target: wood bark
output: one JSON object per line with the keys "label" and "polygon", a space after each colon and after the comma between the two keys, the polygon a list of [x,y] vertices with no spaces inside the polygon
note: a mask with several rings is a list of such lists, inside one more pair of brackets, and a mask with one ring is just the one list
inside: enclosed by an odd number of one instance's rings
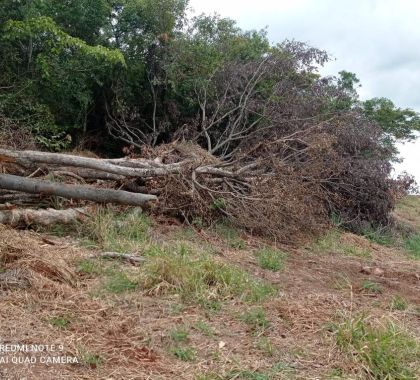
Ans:
{"label": "wood bark", "polygon": [[[0,162],[13,163],[17,163],[25,166],[35,163],[41,163],[51,165],[56,165],[69,166],[96,170],[129,177],[144,177],[161,176],[173,173],[179,173],[182,167],[180,164],[152,166],[144,168],[136,168],[125,166],[121,166],[105,160],[94,158],[89,158],[65,154],[31,151],[16,151],[4,149],[0,149]],[[124,161],[124,165],[127,165],[127,161]]]}
{"label": "wood bark", "polygon": [[155,195],[134,193],[120,190],[102,189],[97,189],[92,187],[80,185],[70,185],[43,180],[28,178],[5,174],[0,174],[0,189],[4,189],[25,192],[33,194],[52,195],[60,196],[67,199],[86,200],[102,203],[113,203],[138,206],[141,206],[150,201],[158,200]]}
{"label": "wood bark", "polygon": [[89,211],[87,208],[80,208],[61,210],[50,209],[41,209],[37,210],[33,209],[16,209],[0,211],[0,224],[7,224],[14,227],[24,225],[36,224],[45,226],[57,223],[67,224],[74,221],[83,219]]}

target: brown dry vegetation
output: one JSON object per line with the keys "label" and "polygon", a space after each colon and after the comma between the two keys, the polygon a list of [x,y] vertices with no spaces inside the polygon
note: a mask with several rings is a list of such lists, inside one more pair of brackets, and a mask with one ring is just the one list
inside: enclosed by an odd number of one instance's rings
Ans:
{"label": "brown dry vegetation", "polygon": [[[390,322],[418,341],[420,337],[420,262],[413,259],[402,248],[379,245],[359,236],[334,230],[317,242],[295,250],[287,246],[275,247],[268,241],[242,234],[228,226],[220,225],[210,229],[186,229],[170,219],[154,220],[150,226],[146,218],[133,229],[126,225],[116,235],[111,233],[109,214],[100,214],[93,222],[75,230],[59,231],[63,237],[32,231],[17,231],[0,225],[0,322],[2,343],[63,345],[63,355],[76,356],[80,364],[57,365],[0,364],[0,377],[7,379],[254,379],[372,379],[374,374],[355,352],[350,354],[340,346],[337,330],[343,332],[343,324],[363,314],[372,326],[382,326]],[[128,251],[146,255],[147,261],[138,268],[127,263],[94,259],[90,256],[105,250]],[[397,211],[398,218],[418,229],[420,222],[420,199],[413,197],[403,201]],[[406,363],[414,377],[420,375],[416,362],[417,351]],[[202,281],[197,277],[192,284],[187,282],[190,268],[209,277]],[[215,274],[214,267],[225,274],[222,280]],[[415,379],[408,376],[389,379]]]}

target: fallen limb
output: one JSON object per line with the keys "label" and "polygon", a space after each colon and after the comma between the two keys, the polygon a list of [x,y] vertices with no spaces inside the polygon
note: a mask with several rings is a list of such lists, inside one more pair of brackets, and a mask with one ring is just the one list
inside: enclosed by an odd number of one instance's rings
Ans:
{"label": "fallen limb", "polygon": [[69,199],[84,200],[88,200],[100,203],[113,203],[138,206],[141,206],[150,201],[157,200],[157,197],[153,195],[127,192],[128,191],[105,189],[98,189],[87,186],[77,185],[70,185],[43,180],[33,179],[5,174],[0,174],[0,189],[14,190],[33,194],[54,195]]}
{"label": "fallen limb", "polygon": [[[102,159],[82,157],[73,155],[33,151],[16,151],[4,149],[0,149],[0,162],[13,163],[17,163],[26,166],[36,163],[40,163],[52,165],[59,165],[77,167],[97,170],[118,175],[130,177],[142,177],[161,176],[173,173],[179,173],[182,167],[178,164],[171,164],[160,166],[151,165],[145,168],[134,168],[125,166],[121,166]],[[128,161],[124,161],[126,165]]]}
{"label": "fallen limb", "polygon": [[83,219],[89,211],[87,208],[79,208],[63,210],[57,210],[49,208],[50,209],[16,209],[0,211],[0,224],[7,224],[14,227],[24,225],[30,225],[34,224],[46,226],[57,223],[67,224],[74,221]]}
{"label": "fallen limb", "polygon": [[114,259],[130,262],[133,265],[138,265],[146,261],[147,260],[143,257],[132,254],[124,254],[113,252],[105,252],[98,255],[93,255],[89,257],[93,258]]}

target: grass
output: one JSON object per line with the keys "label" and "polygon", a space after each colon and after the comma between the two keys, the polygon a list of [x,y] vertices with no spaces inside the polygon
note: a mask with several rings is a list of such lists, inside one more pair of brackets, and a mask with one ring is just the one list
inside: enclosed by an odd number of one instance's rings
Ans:
{"label": "grass", "polygon": [[246,244],[244,240],[240,238],[240,234],[238,230],[226,222],[217,223],[215,226],[215,230],[226,242],[229,246],[229,247],[237,249],[244,249],[246,248]]}
{"label": "grass", "polygon": [[52,325],[55,327],[62,329],[65,329],[70,325],[71,321],[69,317],[65,315],[61,316],[59,316],[57,317],[51,318],[50,323]]}
{"label": "grass", "polygon": [[103,266],[96,260],[84,259],[85,260],[80,260],[77,265],[77,272],[84,275],[92,277],[93,276],[95,276],[103,274],[104,270]]}
{"label": "grass", "polygon": [[389,247],[394,245],[396,243],[396,239],[391,230],[387,227],[379,227],[375,228],[371,226],[367,228],[366,228],[362,231],[362,235],[366,237],[369,240],[377,244],[387,246]]}
{"label": "grass", "polygon": [[187,329],[183,326],[182,326],[180,327],[179,327],[170,331],[170,335],[171,339],[175,342],[184,342],[188,340],[189,333]]}
{"label": "grass", "polygon": [[379,284],[376,283],[369,280],[364,280],[361,285],[361,288],[362,290],[367,292],[368,293],[378,294],[382,293],[382,291],[379,285]]}
{"label": "grass", "polygon": [[275,349],[273,345],[270,340],[266,336],[265,338],[264,336],[259,338],[256,345],[258,349],[262,351],[266,355],[271,357],[274,356],[275,352]]}
{"label": "grass", "polygon": [[204,335],[208,337],[213,337],[215,334],[212,328],[207,323],[202,320],[200,320],[195,323],[194,328],[199,331]]}
{"label": "grass", "polygon": [[118,294],[128,291],[131,291],[137,289],[138,285],[137,281],[130,279],[124,272],[118,271],[110,271],[103,285],[105,290],[111,293]]}
{"label": "grass", "polygon": [[266,316],[265,310],[261,307],[256,307],[251,309],[246,312],[241,316],[241,320],[251,327],[252,331],[258,331],[260,332],[265,330],[270,324]]}
{"label": "grass", "polygon": [[408,304],[406,300],[402,297],[398,295],[392,298],[390,305],[391,310],[403,311],[407,309],[408,308]]}
{"label": "grass", "polygon": [[246,272],[232,265],[217,262],[212,258],[206,255],[202,255],[198,257],[186,256],[172,249],[164,249],[155,247],[147,253],[148,259],[141,271],[140,287],[150,293],[172,293],[179,294],[184,301],[196,303],[212,308],[220,308],[220,302],[235,297],[248,302],[257,302],[276,293],[276,289],[264,282],[251,276]]}
{"label": "grass", "polygon": [[179,359],[183,361],[191,361],[195,360],[196,356],[196,352],[193,348],[189,347],[184,347],[176,346],[171,348],[171,352]]}
{"label": "grass", "polygon": [[405,247],[413,258],[417,260],[420,260],[420,234],[415,234],[407,239],[405,242]]}
{"label": "grass", "polygon": [[147,216],[141,213],[135,208],[127,212],[117,213],[111,209],[100,208],[91,220],[83,224],[80,229],[80,234],[84,240],[84,245],[88,247],[100,247],[103,251],[108,251],[124,253],[138,251],[143,244],[149,240],[149,234],[151,226],[151,222]]}
{"label": "grass", "polygon": [[280,271],[284,267],[284,263],[287,257],[285,253],[274,249],[269,247],[267,247],[257,251],[256,254],[258,264],[261,268],[273,271],[274,272]]}
{"label": "grass", "polygon": [[324,236],[318,240],[314,243],[312,248],[317,252],[328,252],[345,255],[346,256],[352,256],[368,258],[371,256],[370,250],[350,244],[342,240],[342,233],[338,228],[333,228]]}
{"label": "grass", "polygon": [[274,380],[279,378],[279,373],[288,374],[287,378],[291,378],[289,375],[296,370],[292,367],[288,363],[278,362],[268,369],[264,371],[253,371],[241,369],[231,371],[225,376],[220,379],[232,380],[236,379],[245,380]]}
{"label": "grass", "polygon": [[96,368],[104,362],[103,358],[100,355],[94,354],[82,347],[81,346],[78,350],[78,357],[82,365],[88,366],[92,368]]}
{"label": "grass", "polygon": [[363,368],[365,378],[375,380],[381,380],[385,379],[392,380],[415,380],[416,376],[414,366],[420,359],[420,348],[417,341],[390,321],[384,324],[375,325],[371,324],[364,315],[358,317],[348,318],[336,327],[336,342],[338,347],[350,357],[356,361],[358,368]]}

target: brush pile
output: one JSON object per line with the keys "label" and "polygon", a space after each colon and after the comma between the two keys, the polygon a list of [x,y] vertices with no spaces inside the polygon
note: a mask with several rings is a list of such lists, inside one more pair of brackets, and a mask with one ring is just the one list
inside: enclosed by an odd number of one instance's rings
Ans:
{"label": "brush pile", "polygon": [[[325,122],[275,138],[255,140],[251,147],[246,146],[232,158],[222,159],[191,142],[176,142],[151,148],[144,148],[141,155],[132,154],[118,159],[102,159],[86,153],[72,154],[49,153],[37,151],[0,149],[0,222],[16,226],[34,223],[45,224],[61,223],[83,218],[90,213],[90,203],[113,203],[147,208],[153,213],[170,215],[196,225],[204,225],[225,217],[232,223],[253,233],[267,235],[286,242],[317,233],[328,225],[332,213],[337,213],[344,221],[356,227],[366,221],[381,224],[389,223],[389,216],[397,196],[396,189],[407,188],[409,179],[394,181],[388,177],[390,166],[381,156],[383,150],[371,135],[360,133],[356,124],[351,127],[339,119]],[[372,152],[369,159],[363,156],[363,151]]]}

